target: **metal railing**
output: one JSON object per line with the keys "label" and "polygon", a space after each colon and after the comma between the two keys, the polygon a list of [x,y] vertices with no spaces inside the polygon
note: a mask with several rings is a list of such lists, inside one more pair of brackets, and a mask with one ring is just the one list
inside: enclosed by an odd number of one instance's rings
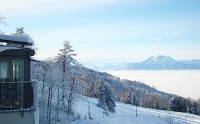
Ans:
{"label": "metal railing", "polygon": [[35,100],[34,91],[36,82],[24,81],[20,81],[22,82],[0,82],[0,112],[5,112],[20,111],[24,111],[33,110],[34,108],[34,98]]}

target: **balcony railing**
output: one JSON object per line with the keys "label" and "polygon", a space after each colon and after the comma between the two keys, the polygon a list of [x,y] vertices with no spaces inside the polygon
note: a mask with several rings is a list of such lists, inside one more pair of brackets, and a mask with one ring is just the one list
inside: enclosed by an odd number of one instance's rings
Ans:
{"label": "balcony railing", "polygon": [[5,112],[20,111],[33,110],[34,108],[34,101],[35,97],[34,95],[34,91],[36,88],[36,82],[24,81],[20,81],[22,82],[0,82],[0,112]]}

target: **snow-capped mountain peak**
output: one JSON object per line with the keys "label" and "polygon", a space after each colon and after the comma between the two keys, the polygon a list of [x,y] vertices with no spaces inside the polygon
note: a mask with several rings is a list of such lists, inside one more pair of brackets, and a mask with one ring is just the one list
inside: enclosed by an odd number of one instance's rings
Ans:
{"label": "snow-capped mountain peak", "polygon": [[191,60],[181,60],[179,61],[172,58],[168,56],[160,55],[158,56],[152,56],[143,61],[139,63],[130,63],[112,64],[106,64],[102,66],[91,66],[90,64],[89,68],[91,68],[95,70],[103,71],[108,70],[187,70],[196,69],[200,69],[200,60],[196,59]]}
{"label": "snow-capped mountain peak", "polygon": [[151,62],[156,63],[166,63],[175,61],[175,60],[168,56],[160,55],[155,57],[153,56],[149,57],[149,58],[142,62],[150,62],[153,63]]}

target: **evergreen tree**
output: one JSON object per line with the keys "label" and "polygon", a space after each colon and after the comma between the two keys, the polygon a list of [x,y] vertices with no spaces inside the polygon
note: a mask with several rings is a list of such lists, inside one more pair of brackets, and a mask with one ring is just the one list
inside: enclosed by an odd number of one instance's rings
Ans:
{"label": "evergreen tree", "polygon": [[197,116],[199,113],[199,109],[198,111],[199,108],[199,106],[196,100],[193,105],[193,109],[194,109],[192,114],[196,114]]}
{"label": "evergreen tree", "polygon": [[136,101],[139,101],[136,99],[136,95],[134,93],[133,98],[133,105],[134,105],[138,106],[140,104]]}
{"label": "evergreen tree", "polygon": [[129,88],[129,93],[127,99],[127,103],[132,105],[133,103],[133,94]]}
{"label": "evergreen tree", "polygon": [[191,103],[189,106],[189,113],[194,114],[195,114],[195,107],[194,103]]}
{"label": "evergreen tree", "polygon": [[172,101],[171,99],[170,110],[180,112],[186,112],[187,108],[186,104],[186,100],[185,99],[181,97],[176,96],[174,97],[173,97]]}
{"label": "evergreen tree", "polygon": [[[73,91],[70,91],[74,89],[74,81],[72,84],[72,77],[75,78],[71,75],[73,75],[73,66],[78,62],[72,57],[77,55],[73,53],[74,51],[73,49],[72,51],[72,46],[71,46],[69,41],[64,41],[63,46],[63,48],[59,50],[60,52],[56,58],[58,67],[61,69],[61,77],[60,86],[58,86],[58,93],[60,92],[59,90],[61,89],[61,99],[62,107],[65,109],[63,110],[68,112],[66,113],[72,113],[71,110],[72,110],[71,106],[73,99],[71,98]],[[65,104],[67,103],[67,109],[65,105]],[[69,89],[69,93],[68,91],[67,89]],[[59,103],[59,100],[58,101]]]}
{"label": "evergreen tree", "polygon": [[19,36],[23,36],[28,35],[24,33],[24,27],[19,27],[21,28],[16,28],[16,29],[15,33],[11,33],[11,35]]}
{"label": "evergreen tree", "polygon": [[4,23],[5,17],[1,15],[0,15],[0,25],[2,23],[6,25],[5,21]]}
{"label": "evergreen tree", "polygon": [[[11,33],[11,35],[18,36],[26,36],[28,35],[24,33],[24,27],[20,27],[22,28],[16,28],[16,29],[15,33]],[[7,46],[14,47],[22,47],[22,45],[10,43],[7,43]]]}
{"label": "evergreen tree", "polygon": [[102,108],[106,111],[109,110],[109,111],[114,113],[115,111],[116,104],[115,103],[115,99],[113,94],[109,86],[108,85],[108,84],[102,82],[100,86],[99,87],[99,96],[98,94],[99,99],[99,103],[96,105]]}
{"label": "evergreen tree", "polygon": [[176,96],[172,98],[170,105],[170,110],[173,111],[178,111],[178,98]]}
{"label": "evergreen tree", "polygon": [[[35,51],[39,49],[35,46],[35,42],[32,37],[28,34],[24,32],[24,27],[19,27],[21,28],[16,28],[15,33],[11,33],[11,35],[18,36],[24,36],[30,38],[32,41],[32,45],[30,46],[24,46],[22,47],[30,48],[34,49]],[[21,47],[23,46],[18,44],[7,43],[7,46],[16,47]]]}
{"label": "evergreen tree", "polygon": [[197,113],[195,114],[200,115],[200,98],[196,101],[197,103],[197,108],[196,109]]}

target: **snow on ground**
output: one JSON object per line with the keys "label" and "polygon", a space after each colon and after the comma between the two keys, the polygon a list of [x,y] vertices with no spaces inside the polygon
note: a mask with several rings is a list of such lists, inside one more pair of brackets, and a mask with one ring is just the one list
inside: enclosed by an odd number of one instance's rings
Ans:
{"label": "snow on ground", "polygon": [[[76,103],[75,111],[76,111],[81,114],[80,120],[78,120],[71,123],[74,124],[167,124],[166,121],[169,117],[170,118],[177,124],[200,124],[200,116],[190,114],[186,113],[175,112],[159,110],[149,109],[150,108],[137,107],[138,116],[136,116],[136,106],[126,104],[118,102],[116,102],[116,113],[110,113],[110,111],[108,116],[104,114],[102,109],[96,106],[97,102],[98,103],[97,99],[93,98],[89,98],[83,97]],[[91,116],[93,120],[88,119],[88,100],[90,104],[90,110]]]}

